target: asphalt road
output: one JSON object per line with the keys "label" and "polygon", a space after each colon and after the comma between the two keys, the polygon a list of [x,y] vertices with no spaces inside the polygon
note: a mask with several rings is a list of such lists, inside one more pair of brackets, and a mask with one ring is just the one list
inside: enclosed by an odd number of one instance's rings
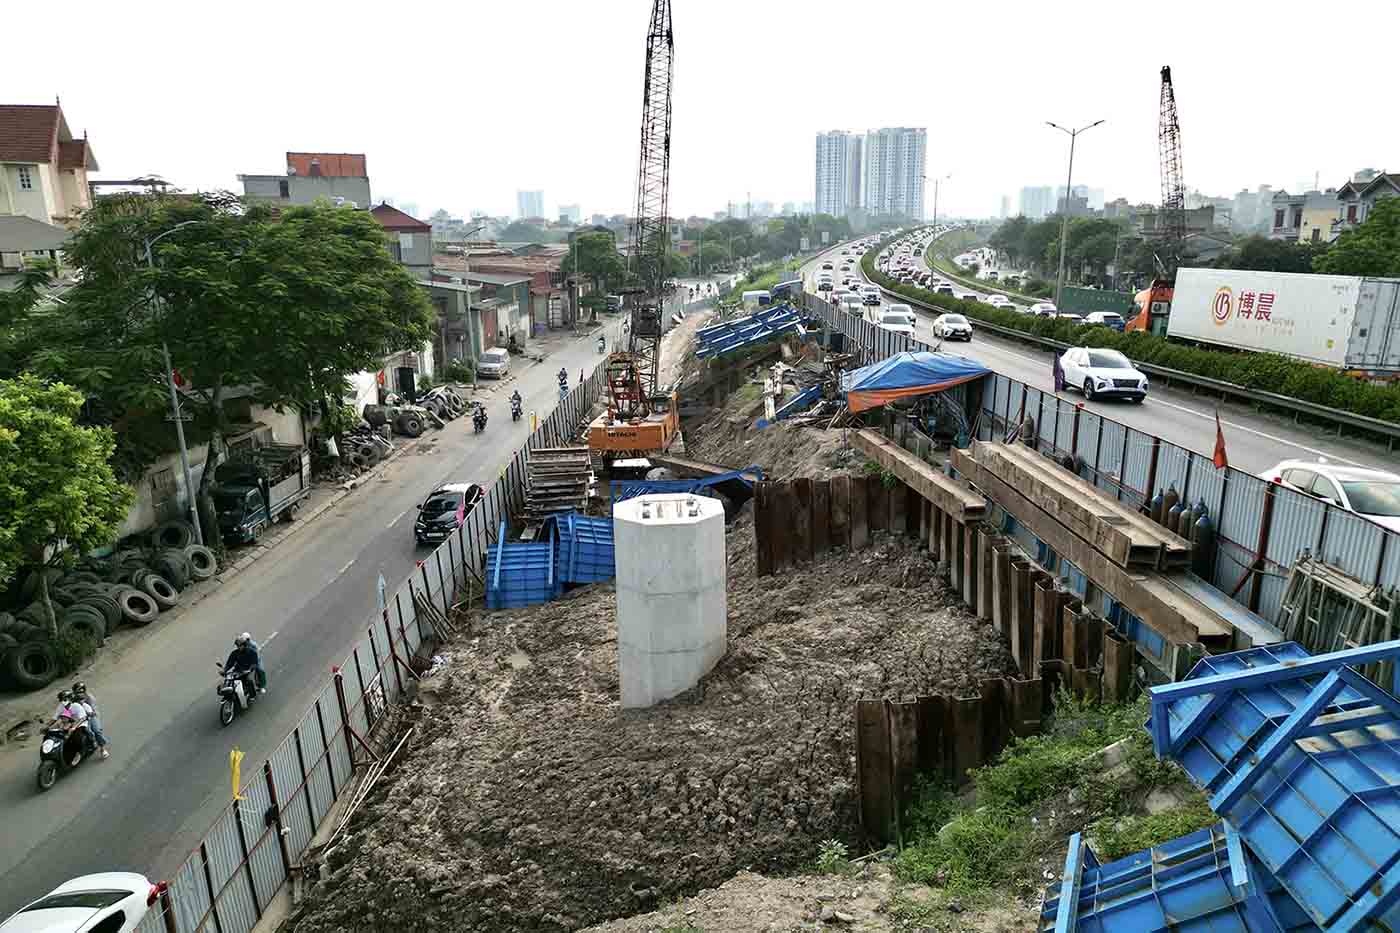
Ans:
{"label": "asphalt road", "polygon": [[[1263,414],[1236,403],[1219,403],[1219,411],[1231,466],[1254,473],[1265,471],[1285,458],[1314,459],[1324,456],[1331,461],[1384,470],[1394,470],[1394,457],[1380,447],[1348,438],[1338,438],[1312,427],[1296,425],[1287,417]],[[1114,399],[1088,402],[1075,392],[1061,393],[1067,401],[1209,457],[1214,452],[1216,401],[1181,390],[1152,385],[1148,398],[1140,404]],[[945,343],[942,349],[974,359],[992,370],[1044,390],[1052,390],[1053,355],[1013,340],[990,336],[974,322],[974,339],[970,342]],[[931,345],[937,343],[931,331],[935,315],[914,306],[917,338]],[[815,275],[823,258],[841,259],[841,246],[806,263],[801,271],[810,291],[815,289]],[[858,257],[851,257],[854,275],[864,283],[865,279]],[[905,300],[899,296],[886,293],[885,302]],[[835,262],[838,279],[842,275],[839,262]],[[960,292],[971,290],[954,283]],[[917,262],[925,263],[921,253]]]}
{"label": "asphalt road", "polygon": [[[424,444],[387,464],[376,477],[212,594],[173,628],[156,628],[88,677],[113,748],[109,761],[90,760],[42,796],[35,789],[36,741],[0,748],[0,918],[68,878],[90,872],[132,869],[160,879],[176,869],[230,799],[229,752],[235,745],[245,753],[245,780],[291,731],[376,610],[376,580],[381,571],[392,590],[431,549],[417,547],[411,534],[417,504],[434,485],[451,480],[491,484],[529,433],[528,411],[546,415],[557,401],[556,373],[562,364],[572,382],[598,362],[595,333],[572,341],[540,364],[523,363],[486,398],[490,422],[484,435],[473,435],[469,417],[458,418]],[[250,713],[223,730],[217,724],[214,663],[227,657],[234,634],[248,629],[262,645],[270,691]],[[528,417],[514,424],[509,417],[508,395],[519,388]],[[608,321],[610,350],[618,321]]]}

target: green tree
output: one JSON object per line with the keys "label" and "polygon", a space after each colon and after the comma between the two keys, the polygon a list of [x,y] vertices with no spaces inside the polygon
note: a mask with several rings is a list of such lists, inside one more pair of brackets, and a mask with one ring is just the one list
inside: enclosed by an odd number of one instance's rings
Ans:
{"label": "green tree", "polygon": [[[67,385],[45,382],[27,373],[16,379],[0,379],[0,499],[6,506],[0,513],[0,584],[4,584],[25,564],[42,566],[60,560],[65,552],[80,554],[111,543],[133,500],[133,490],[116,479],[109,461],[115,444],[111,430],[81,426],[75,422],[85,402],[82,394]],[[40,573],[41,595],[51,631],[57,631],[45,573]]]}
{"label": "green tree", "polygon": [[674,251],[669,251],[665,260],[666,278],[671,279],[677,279],[689,275],[691,263],[689,258]]}
{"label": "green tree", "polygon": [[[82,275],[79,284],[63,296],[64,305],[37,304],[25,318],[39,339],[23,363],[39,375],[71,382],[90,397],[85,411],[90,421],[115,425],[126,476],[137,475],[160,450],[140,447],[142,420],[160,425],[168,400],[161,346],[168,343],[173,368],[184,378],[198,432],[208,435],[209,449],[198,493],[208,541],[217,541],[210,492],[231,421],[224,403],[229,390],[247,385],[261,403],[280,408],[336,405],[348,375],[381,367],[387,353],[419,349],[431,335],[431,307],[422,288],[386,251],[383,228],[366,212],[322,203],[274,210],[221,195],[107,198],[87,212],[66,253]],[[154,268],[146,264],[144,242],[165,235],[153,247]],[[168,445],[173,432],[165,425],[162,440]]]}
{"label": "green tree", "polygon": [[1113,262],[1118,243],[1116,234],[1111,232],[1097,232],[1073,245],[1073,256],[1078,263],[1091,270],[1096,277],[1101,280],[1105,277],[1107,266]]}
{"label": "green tree", "polygon": [[541,227],[521,221],[515,221],[504,228],[500,233],[498,239],[503,242],[516,243],[544,243],[549,241],[546,231]]}
{"label": "green tree", "polygon": [[1276,240],[1261,236],[1253,236],[1244,239],[1219,256],[1213,263],[1214,268],[1295,273],[1307,273],[1313,271],[1315,261],[1327,252],[1330,244]]}
{"label": "green tree", "polygon": [[[1042,270],[1056,269],[1058,258],[1058,248],[1057,243],[1061,226],[1059,217],[1053,215],[1049,218],[1030,224],[1026,227],[1021,246],[1021,255],[1029,264],[1038,265]],[[1046,260],[1048,248],[1055,243],[1054,258]]]}
{"label": "green tree", "polygon": [[1032,224],[1025,216],[1019,215],[1003,222],[989,239],[989,245],[1006,255],[1011,265],[1018,266],[1025,257],[1023,250],[1026,234]]}
{"label": "green tree", "polygon": [[600,232],[577,235],[560,268],[565,275],[580,274],[592,282],[596,293],[603,293],[620,288],[625,284],[627,271],[625,262],[617,250],[613,234]]}
{"label": "green tree", "polygon": [[1400,198],[1384,198],[1376,201],[1364,222],[1356,229],[1343,233],[1327,252],[1314,261],[1314,271],[1326,274],[1362,276],[1400,276]]}

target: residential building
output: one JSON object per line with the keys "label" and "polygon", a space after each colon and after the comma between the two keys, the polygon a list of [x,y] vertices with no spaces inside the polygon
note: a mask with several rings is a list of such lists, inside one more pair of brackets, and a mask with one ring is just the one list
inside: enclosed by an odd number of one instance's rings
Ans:
{"label": "residential building", "polygon": [[845,217],[849,211],[860,205],[860,180],[862,153],[862,138],[846,131],[835,130],[827,133],[818,133],[816,137],[815,186],[815,211]]}
{"label": "residential building", "polygon": [[365,154],[359,153],[332,153],[286,152],[286,175],[257,175],[241,174],[237,176],[244,187],[244,195],[252,198],[284,204],[309,204],[322,199],[366,209],[372,204]]}
{"label": "residential building", "polygon": [[544,218],[544,194],[542,190],[518,190],[517,195],[517,214],[520,219],[537,218]]}
{"label": "residential building", "polygon": [[1103,217],[1108,219],[1131,218],[1134,211],[1133,207],[1126,198],[1120,197],[1111,202],[1106,203],[1102,210]]}
{"label": "residential building", "polygon": [[1071,217],[1084,217],[1089,215],[1090,211],[1087,196],[1074,193],[1067,201],[1063,194],[1063,188],[1060,188],[1061,193],[1057,199],[1056,206],[1056,212],[1062,215],[1066,213]]}
{"label": "residential building", "polygon": [[560,221],[575,225],[582,223],[582,213],[581,206],[577,204],[566,204],[559,206],[558,210]]}
{"label": "residential building", "polygon": [[1334,237],[1364,222],[1378,199],[1400,196],[1400,173],[1388,173],[1367,169],[1357,173],[1353,178],[1337,190],[1339,217],[1334,223],[1332,233]]}
{"label": "residential building", "polygon": [[[800,209],[800,213],[804,215],[810,215],[815,213],[815,202],[802,202]],[[859,197],[857,197],[856,201],[859,201]]]}
{"label": "residential building", "polygon": [[1001,219],[1005,219],[1009,216],[1010,208],[1010,197],[1004,194],[1001,198],[999,216]]}
{"label": "residential building", "polygon": [[1260,185],[1253,193],[1244,187],[1232,198],[1230,209],[1230,228],[1233,232],[1241,234],[1258,234],[1271,232],[1274,192],[1271,185]]}
{"label": "residential building", "polygon": [[867,131],[863,145],[861,205],[870,215],[898,215],[921,221],[924,216],[924,182],[927,132],[926,128],[897,127]]}
{"label": "residential building", "polygon": [[1323,192],[1312,190],[1291,196],[1287,191],[1276,192],[1272,202],[1274,216],[1269,235],[1271,239],[1305,242],[1329,242],[1337,236],[1332,227],[1339,218],[1341,206],[1336,189],[1330,188]]}
{"label": "residential building", "polygon": [[74,138],[58,102],[52,105],[0,105],[0,215],[22,215],[44,224],[62,226],[72,222],[80,211],[92,205],[87,173],[98,171],[98,165],[87,137]]}
{"label": "residential building", "polygon": [[62,252],[70,236],[69,230],[23,215],[12,215],[0,214],[0,291],[10,290],[19,284],[19,275],[27,264],[37,259],[46,260],[56,266],[61,266]]}
{"label": "residential building", "polygon": [[388,204],[380,204],[369,211],[385,230],[387,245],[392,256],[421,282],[431,279],[434,252],[432,226]]}
{"label": "residential building", "polygon": [[1052,212],[1054,207],[1054,190],[1049,186],[1030,186],[1021,188],[1019,199],[1019,213],[1029,219],[1034,220],[1042,220]]}

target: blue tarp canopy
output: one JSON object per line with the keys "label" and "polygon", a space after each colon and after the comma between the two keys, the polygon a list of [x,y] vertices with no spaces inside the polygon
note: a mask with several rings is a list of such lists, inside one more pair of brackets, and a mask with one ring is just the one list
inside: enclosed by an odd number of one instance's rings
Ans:
{"label": "blue tarp canopy", "polygon": [[937,392],[988,374],[989,370],[971,359],[950,353],[921,351],[900,353],[844,375],[843,385],[850,410],[856,412],[877,407],[898,399]]}

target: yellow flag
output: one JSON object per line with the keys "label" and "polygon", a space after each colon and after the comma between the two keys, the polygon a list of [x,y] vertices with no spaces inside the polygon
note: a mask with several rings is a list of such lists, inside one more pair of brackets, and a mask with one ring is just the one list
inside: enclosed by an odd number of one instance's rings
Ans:
{"label": "yellow flag", "polygon": [[232,786],[232,795],[234,800],[239,800],[243,799],[240,793],[240,783],[241,764],[244,754],[235,746],[230,753],[231,780]]}

